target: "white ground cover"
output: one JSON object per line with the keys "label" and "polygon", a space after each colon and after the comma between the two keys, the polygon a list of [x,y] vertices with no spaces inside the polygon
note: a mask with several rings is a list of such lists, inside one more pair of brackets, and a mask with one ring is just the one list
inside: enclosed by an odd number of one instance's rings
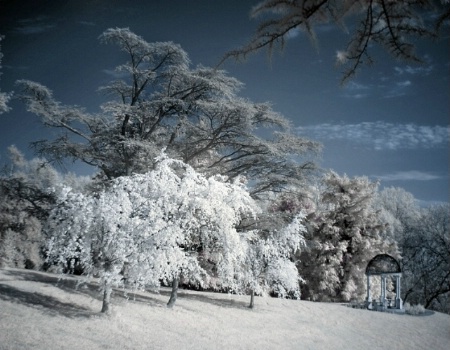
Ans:
{"label": "white ground cover", "polygon": [[224,294],[180,290],[177,303],[173,309],[165,308],[170,291],[164,288],[158,293],[151,292],[129,293],[129,299],[124,299],[123,292],[115,291],[113,298],[113,312],[108,316],[100,315],[101,301],[95,282],[75,290],[77,278],[69,277],[58,282],[58,275],[17,269],[0,269],[0,349],[217,349],[447,349],[450,342],[450,315],[438,313],[426,316],[397,315],[349,308],[340,304],[324,303],[266,298],[256,298],[256,307],[252,310],[247,308],[249,297]]}

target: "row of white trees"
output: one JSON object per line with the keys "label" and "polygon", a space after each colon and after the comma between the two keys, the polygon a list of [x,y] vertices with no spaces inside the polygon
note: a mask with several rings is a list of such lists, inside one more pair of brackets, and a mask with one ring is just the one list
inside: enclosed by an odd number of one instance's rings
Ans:
{"label": "row of white trees", "polygon": [[365,295],[364,271],[368,261],[378,253],[388,253],[400,259],[403,275],[402,298],[411,303],[419,303],[436,310],[448,312],[450,246],[449,241],[449,206],[444,204],[421,209],[412,195],[399,188],[387,188],[378,192],[377,185],[366,178],[351,178],[330,173],[301,196],[293,193],[284,193],[263,201],[252,199],[246,189],[243,179],[229,183],[222,176],[206,177],[184,163],[160,155],[155,170],[141,175],[118,177],[99,191],[93,182],[83,178],[63,177],[42,160],[26,161],[15,148],[11,148],[15,169],[1,179],[1,190],[4,195],[0,212],[2,266],[45,268],[56,264],[65,272],[76,272],[100,278],[105,299],[104,310],[108,310],[111,287],[135,288],[157,287],[161,284],[174,286],[170,306],[174,303],[179,282],[204,288],[250,294],[252,307],[255,295],[271,294],[311,300],[334,301],[362,300]]}
{"label": "row of white trees", "polygon": [[258,231],[239,229],[241,221],[255,221],[260,209],[239,179],[231,183],[221,176],[214,176],[207,178],[182,161],[170,159],[163,154],[156,159],[156,168],[150,172],[116,178],[102,191],[86,195],[66,187],[61,192],[57,204],[50,213],[46,229],[50,238],[47,244],[47,260],[70,270],[77,264],[86,275],[99,277],[104,295],[102,312],[108,312],[112,286],[142,289],[172,283],[172,295],[167,305],[171,307],[175,303],[179,281],[207,288],[217,287],[236,293],[246,292],[248,288],[260,294],[266,293],[274,285],[275,291],[283,296],[290,292],[299,297],[298,271],[289,258],[301,245],[303,226],[298,218],[289,225],[271,234],[280,238],[280,242],[274,239],[257,240]]}
{"label": "row of white trees", "polygon": [[[219,174],[225,187],[250,178],[252,184],[246,196],[253,199],[264,198],[293,185],[300,190],[307,176],[316,169],[310,158],[320,148],[320,144],[291,134],[289,121],[271,109],[270,105],[254,103],[237,95],[242,84],[222,71],[205,67],[191,68],[187,53],[172,42],[149,43],[126,28],[106,30],[100,37],[102,42],[116,44],[125,55],[126,62],[115,69],[121,78],[99,89],[112,100],[102,105],[102,114],[91,114],[78,107],[64,106],[55,100],[50,90],[34,81],[20,81],[21,97],[30,111],[39,116],[44,124],[62,131],[59,138],[33,143],[37,151],[51,161],[59,161],[69,158],[86,163],[98,170],[90,193],[57,197],[57,212],[51,212],[49,222],[59,222],[57,226],[49,226],[49,235],[59,234],[48,254],[62,263],[72,254],[81,269],[89,274],[99,274],[92,267],[99,255],[106,257],[100,246],[80,249],[79,244],[92,244],[91,239],[83,243],[79,236],[88,233],[92,235],[119,234],[129,243],[132,253],[115,246],[113,256],[121,249],[120,258],[107,258],[117,261],[114,279],[104,279],[106,301],[112,285],[117,284],[126,264],[128,282],[139,286],[171,281],[174,287],[178,285],[179,275],[191,280],[192,271],[203,273],[193,256],[200,253],[221,288],[238,291],[237,282],[259,294],[271,288],[270,276],[277,276],[276,293],[280,295],[291,293],[298,297],[298,272],[290,258],[290,252],[299,248],[302,237],[285,239],[291,243],[285,248],[275,239],[281,234],[300,235],[302,228],[300,221],[295,220],[296,229],[289,222],[261,234],[254,214],[241,218],[240,201],[222,198],[220,189],[203,187]],[[171,178],[168,169],[157,162],[162,148],[173,159],[179,160]],[[228,229],[239,230],[240,244],[227,242],[224,215],[228,215]],[[196,190],[189,194],[184,192],[193,171],[203,179]],[[135,249],[152,244],[156,255],[146,246],[147,261]],[[162,176],[168,183],[153,181],[138,176]],[[271,135],[264,139],[255,132],[262,127]],[[159,243],[150,243],[157,239],[157,230],[165,238]],[[157,226],[163,222],[170,223],[170,229]],[[156,230],[144,240],[145,230]],[[216,236],[207,238],[207,230],[214,231]],[[165,256],[168,267],[157,261]],[[141,266],[140,274],[135,271],[138,261]],[[124,190],[125,182],[134,189]],[[78,212],[83,222],[73,217]],[[159,221],[149,221],[153,214]],[[253,266],[250,272],[245,267],[249,264]],[[147,193],[140,186],[145,186],[149,186]],[[127,210],[121,207],[128,200]],[[100,245],[104,243],[103,239],[96,238]],[[79,225],[74,231],[74,219]],[[232,250],[237,256],[227,256]],[[205,202],[199,202],[203,193]],[[117,213],[108,217],[108,211]],[[233,264],[226,268],[220,264]],[[65,239],[78,244],[71,245]],[[191,170],[183,173],[182,168]]]}
{"label": "row of white trees", "polygon": [[[92,183],[82,191],[71,190],[60,184],[57,190],[36,186],[49,195],[50,211],[45,211],[47,224],[44,233],[49,242],[45,251],[48,263],[61,263],[66,271],[75,268],[89,275],[100,276],[104,289],[104,311],[107,311],[112,286],[125,283],[137,287],[150,286],[171,282],[174,287],[174,297],[180,277],[188,281],[237,292],[252,290],[251,295],[264,293],[271,289],[280,296],[288,294],[299,297],[298,272],[290,257],[301,246],[303,227],[299,218],[272,228],[258,229],[256,198],[263,198],[294,184],[300,190],[307,175],[315,169],[310,156],[320,148],[319,144],[290,133],[290,123],[267,104],[257,104],[236,95],[242,84],[222,71],[205,67],[191,68],[187,54],[177,45],[170,42],[150,43],[126,29],[115,28],[105,31],[100,38],[102,42],[116,44],[125,54],[126,62],[116,68],[121,79],[99,89],[113,98],[102,106],[103,113],[91,114],[78,107],[64,106],[55,100],[50,90],[34,81],[20,81],[21,97],[30,111],[39,116],[44,124],[62,131],[59,138],[34,143],[36,150],[51,162],[71,158],[95,167],[98,171]],[[272,133],[264,139],[255,132],[260,127]],[[251,179],[252,186],[245,190],[237,184]],[[162,148],[171,160],[159,157]],[[10,188],[9,180],[4,182],[5,191]],[[307,159],[303,164],[298,162],[302,157]]]}

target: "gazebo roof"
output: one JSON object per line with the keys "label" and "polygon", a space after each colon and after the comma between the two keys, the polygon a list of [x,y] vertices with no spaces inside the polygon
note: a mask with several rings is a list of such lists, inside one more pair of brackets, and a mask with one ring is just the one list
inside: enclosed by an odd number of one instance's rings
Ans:
{"label": "gazebo roof", "polygon": [[392,274],[401,273],[400,265],[396,259],[391,256],[387,254],[379,254],[369,261],[368,266],[367,264],[365,275],[373,275]]}

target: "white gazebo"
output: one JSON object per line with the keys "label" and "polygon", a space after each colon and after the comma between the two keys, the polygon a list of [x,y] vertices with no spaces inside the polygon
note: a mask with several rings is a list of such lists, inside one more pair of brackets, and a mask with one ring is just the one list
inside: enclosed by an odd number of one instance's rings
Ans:
{"label": "white gazebo", "polygon": [[[369,261],[365,273],[367,277],[367,292],[366,305],[369,310],[380,310],[393,309],[402,310],[403,306],[400,294],[401,277],[402,275],[399,263],[395,258],[387,254],[379,254]],[[370,281],[371,276],[381,276],[381,296],[379,301],[372,301]],[[394,304],[391,304],[386,297],[386,277],[395,277],[395,287],[396,295]]]}

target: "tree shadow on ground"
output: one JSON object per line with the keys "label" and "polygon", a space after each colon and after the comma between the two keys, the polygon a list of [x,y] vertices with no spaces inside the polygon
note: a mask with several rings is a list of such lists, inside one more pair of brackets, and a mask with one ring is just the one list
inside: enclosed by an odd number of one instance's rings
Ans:
{"label": "tree shadow on ground", "polygon": [[[93,299],[101,302],[102,298],[100,287],[97,283],[88,282],[81,276],[62,275],[45,273],[29,270],[11,269],[1,270],[4,275],[14,276],[14,280],[19,280],[49,284],[66,292],[73,294],[88,296]],[[42,294],[25,292],[5,284],[0,284],[0,298],[24,303],[28,303],[35,306],[39,304],[39,300],[43,301],[41,305],[47,308],[52,309],[51,305],[61,304],[61,314],[69,317],[73,317],[77,316],[75,311],[78,307],[79,316],[87,315],[88,310],[75,304],[62,303],[56,299]],[[146,291],[144,296],[140,291],[135,292],[128,289],[113,288],[112,303],[129,302],[144,303],[150,306],[155,306],[159,307],[164,306],[169,299],[171,291],[162,289],[157,292],[153,291]],[[211,297],[203,293],[189,293],[179,290],[177,296],[181,299],[193,300],[210,304],[221,307],[245,309],[250,310],[247,302],[236,300],[229,298]],[[160,295],[167,296],[167,301],[161,301],[153,295]],[[7,294],[12,293],[17,296],[15,299]],[[97,314],[96,312],[88,311],[92,314]],[[53,299],[54,303],[49,299]]]}
{"label": "tree shadow on ground", "polygon": [[[249,303],[244,301],[236,300],[231,298],[225,299],[227,298],[219,298],[211,297],[201,292],[194,294],[183,292],[183,290],[178,290],[178,298],[181,299],[194,300],[207,303],[221,307],[232,308],[244,308],[250,310],[248,307]],[[158,293],[166,296],[168,301],[172,291],[162,290]]]}
{"label": "tree shadow on ground", "polygon": [[54,275],[54,276],[36,271],[32,270],[12,269],[3,269],[2,274],[11,276],[15,277],[15,280],[21,280],[37,282],[46,283],[56,283],[59,279],[59,275]]}
{"label": "tree shadow on ground", "polygon": [[0,299],[33,307],[37,309],[43,309],[52,316],[60,315],[71,318],[76,318],[80,317],[88,318],[96,314],[89,309],[73,303],[62,302],[51,296],[35,292],[27,292],[5,284],[0,284]]}
{"label": "tree shadow on ground", "polygon": [[150,306],[155,306],[157,307],[166,306],[166,302],[159,300],[151,295],[159,294],[158,292],[150,291],[145,291],[145,295],[143,295],[144,291],[136,290],[138,291],[118,289],[114,289],[114,296],[115,300],[122,299],[127,302],[140,303],[144,303]]}
{"label": "tree shadow on ground", "polygon": [[[14,276],[14,280],[18,280],[41,283],[48,284],[60,289],[65,292],[76,295],[84,295],[101,302],[102,300],[101,286],[94,282],[88,282],[83,276],[61,275],[57,274],[53,275],[30,270],[9,269],[1,271],[5,275]],[[148,304],[151,306],[165,306],[165,303],[151,296],[151,293],[147,296],[132,291],[119,288],[113,288],[112,299],[113,304],[116,302],[139,302]]]}
{"label": "tree shadow on ground", "polygon": [[86,295],[96,300],[101,300],[100,290],[98,284],[86,282],[81,276],[57,275],[59,274],[52,275],[35,271],[10,269],[2,271],[6,275],[14,276],[16,280],[20,280],[40,283],[49,284],[66,292],[73,294],[79,294]]}

